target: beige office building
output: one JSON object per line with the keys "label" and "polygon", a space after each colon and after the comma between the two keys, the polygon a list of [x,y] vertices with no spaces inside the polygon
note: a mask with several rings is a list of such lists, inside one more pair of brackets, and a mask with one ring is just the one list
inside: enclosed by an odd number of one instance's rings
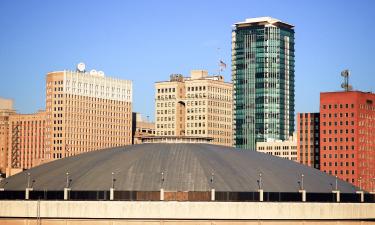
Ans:
{"label": "beige office building", "polygon": [[124,80],[106,77],[102,71],[92,70],[86,73],[84,64],[80,63],[77,67],[77,71],[60,71],[48,73],[46,79],[46,106],[47,120],[46,139],[45,143],[46,149],[46,158],[51,159],[57,159],[85,152],[111,147],[127,145],[132,144],[132,82],[128,80]]}
{"label": "beige office building", "polygon": [[257,142],[256,145],[256,149],[259,153],[260,152],[280,157],[286,159],[292,160],[298,162],[297,157],[297,136],[295,132],[289,139],[284,141],[280,140],[273,140],[271,139],[266,142]]}
{"label": "beige office building", "polygon": [[44,163],[44,141],[46,125],[46,115],[45,111],[40,111],[33,114],[13,114],[9,116],[8,147],[8,158],[6,174],[9,176],[13,175],[22,171]]}
{"label": "beige office building", "polygon": [[132,122],[132,135],[133,143],[131,144],[141,144],[142,142],[142,138],[152,136],[156,135],[155,134],[155,123],[144,117],[141,113],[135,112],[133,112],[132,117],[133,115]]}
{"label": "beige office building", "polygon": [[0,98],[0,173],[5,175],[8,161],[8,145],[9,125],[9,116],[15,113],[14,109],[13,108],[13,100],[9,99]]}
{"label": "beige office building", "polygon": [[155,100],[156,136],[187,136],[208,137],[213,138],[212,144],[231,146],[233,141],[232,132],[232,95],[233,87],[231,83],[225,82],[223,76],[208,76],[208,72],[203,70],[193,70],[190,77],[185,77],[179,74],[172,74],[169,81],[155,82]]}

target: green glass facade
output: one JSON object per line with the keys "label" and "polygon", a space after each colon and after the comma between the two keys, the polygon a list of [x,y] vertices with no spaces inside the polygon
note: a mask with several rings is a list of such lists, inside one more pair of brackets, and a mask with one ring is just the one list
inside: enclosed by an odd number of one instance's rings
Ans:
{"label": "green glass facade", "polygon": [[239,23],[235,25],[232,34],[232,77],[234,88],[234,140],[235,146],[239,148],[256,149],[256,142],[262,142],[268,139],[273,139],[286,140],[293,134],[294,128],[294,33],[293,26],[277,21],[272,21],[272,23],[266,21],[260,22],[249,23]]}

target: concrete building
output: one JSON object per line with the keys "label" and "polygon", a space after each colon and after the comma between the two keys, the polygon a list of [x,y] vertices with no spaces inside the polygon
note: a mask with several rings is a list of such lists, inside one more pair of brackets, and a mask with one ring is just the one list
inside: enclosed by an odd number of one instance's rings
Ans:
{"label": "concrete building", "polygon": [[9,116],[8,127],[8,156],[6,173],[7,177],[13,175],[22,171],[44,163],[45,150],[44,145],[45,134],[46,126],[46,114],[44,111],[40,111],[34,114],[13,114]]}
{"label": "concrete building", "polygon": [[103,72],[94,70],[86,72],[84,64],[80,63],[77,68],[77,71],[58,71],[48,73],[46,77],[46,105],[47,123],[45,149],[47,158],[52,160],[109,147],[128,145],[132,143],[132,82],[128,80],[124,80],[106,77]]}
{"label": "concrete building", "polygon": [[144,138],[143,136],[141,140],[143,144],[150,143],[167,143],[172,144],[170,143],[176,144],[181,143],[185,143],[194,144],[192,143],[198,144],[196,143],[203,144],[201,143],[207,144],[211,144],[213,139],[213,138],[208,137],[190,136],[145,136]]}
{"label": "concrete building", "polygon": [[297,139],[296,134],[292,135],[289,139],[284,141],[280,140],[269,140],[266,142],[257,142],[256,145],[256,151],[268,154],[282,158],[294,161],[297,161]]}
{"label": "concrete building", "polygon": [[232,35],[232,75],[234,94],[233,102],[234,104],[234,136],[235,146],[239,148],[255,149],[257,142],[264,142],[270,138],[277,140],[286,140],[294,133],[294,97],[295,93],[294,84],[294,26],[276,19],[269,17],[246,19],[246,21],[234,24]]}
{"label": "concrete building", "polygon": [[190,77],[183,77],[183,75],[175,74],[171,76],[169,81],[155,82],[155,104],[156,136],[188,136],[213,137],[213,144],[232,146],[232,84],[225,82],[222,76],[208,76],[208,72],[203,70],[193,70]]}
{"label": "concrete building", "polygon": [[0,173],[1,173],[0,177],[5,176],[8,163],[8,145],[9,125],[9,116],[15,113],[15,111],[13,108],[13,100],[9,99],[0,98]]}
{"label": "concrete building", "polygon": [[326,92],[320,94],[320,144],[321,148],[320,153],[320,169],[325,172],[334,175],[355,185],[365,190],[373,190],[375,187],[375,101],[375,94],[367,92],[355,91],[343,91],[341,92]]}
{"label": "concrete building", "polygon": [[305,165],[310,166],[317,169],[320,169],[320,113],[297,113],[297,152],[298,162],[299,162]]}
{"label": "concrete building", "polygon": [[149,120],[148,118],[144,118],[142,114],[133,111],[132,116],[132,144],[141,144],[142,142],[142,138],[145,137],[150,136],[154,136],[155,134],[155,123],[150,121]]}

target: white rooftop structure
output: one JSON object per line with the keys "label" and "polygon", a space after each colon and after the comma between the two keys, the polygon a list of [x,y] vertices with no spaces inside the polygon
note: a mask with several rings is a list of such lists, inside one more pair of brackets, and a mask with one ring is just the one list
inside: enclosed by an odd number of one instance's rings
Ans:
{"label": "white rooftop structure", "polygon": [[270,17],[266,16],[268,17],[261,17],[251,18],[247,18],[245,21],[241,22],[235,23],[235,27],[237,25],[249,24],[256,23],[260,23],[265,22],[272,25],[273,24],[277,23],[281,23],[291,27],[291,28],[295,26],[292,25],[281,21],[281,20],[274,18]]}

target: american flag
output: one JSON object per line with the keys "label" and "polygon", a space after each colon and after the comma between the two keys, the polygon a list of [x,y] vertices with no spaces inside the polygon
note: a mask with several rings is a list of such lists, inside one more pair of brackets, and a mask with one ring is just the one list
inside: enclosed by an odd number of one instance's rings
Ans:
{"label": "american flag", "polygon": [[226,65],[221,59],[219,63],[220,71],[224,71],[222,70],[226,69]]}

